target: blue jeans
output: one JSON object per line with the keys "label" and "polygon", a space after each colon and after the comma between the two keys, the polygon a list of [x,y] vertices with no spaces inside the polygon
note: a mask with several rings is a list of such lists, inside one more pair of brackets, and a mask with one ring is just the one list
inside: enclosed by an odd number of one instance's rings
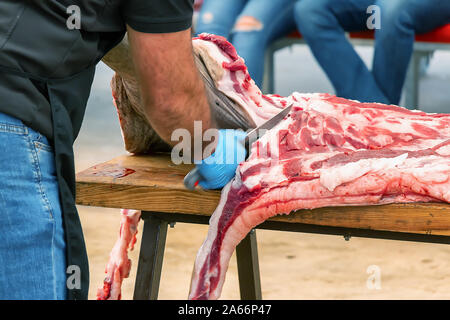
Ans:
{"label": "blue jeans", "polygon": [[19,120],[4,114],[0,113],[0,269],[0,299],[38,299],[42,300],[65,299],[66,295],[66,273],[65,242],[54,157],[52,148],[46,138],[37,132],[27,127]]}
{"label": "blue jeans", "polygon": [[[250,75],[258,86],[262,85],[264,70],[264,62],[265,50],[271,42],[295,29],[295,22],[293,14],[293,10],[296,0],[229,0],[225,1],[219,0],[206,0],[203,5],[197,24],[196,34],[204,32],[216,34],[229,38],[239,54],[246,62]],[[244,30],[239,27],[234,27],[236,23],[240,18],[245,16],[254,17],[260,24],[260,26]]]}
{"label": "blue jeans", "polygon": [[[368,102],[376,102],[398,104],[401,98],[401,94],[413,48],[415,33],[424,33],[450,22],[450,1],[444,0],[299,0],[295,7],[295,18],[299,29],[305,38],[317,60],[326,73],[333,85],[338,96]],[[346,32],[367,30],[367,21],[370,16],[366,11],[369,6],[376,4],[381,10],[381,28],[375,31],[375,50],[371,72],[366,66],[345,36]]]}

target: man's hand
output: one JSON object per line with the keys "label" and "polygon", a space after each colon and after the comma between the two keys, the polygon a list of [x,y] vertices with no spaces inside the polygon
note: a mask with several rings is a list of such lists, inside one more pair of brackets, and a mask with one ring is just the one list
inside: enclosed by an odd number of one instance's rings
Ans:
{"label": "man's hand", "polygon": [[133,60],[140,85],[142,101],[145,108],[147,120],[162,139],[170,145],[175,145],[171,138],[172,133],[175,129],[182,128],[187,129],[191,134],[192,139],[198,139],[202,142],[202,137],[194,137],[194,121],[202,121],[203,131],[215,126],[213,122],[203,82],[199,74],[194,61],[191,36],[191,30],[164,34],[152,34],[137,32],[128,26],[128,34]]}
{"label": "man's hand", "polygon": [[241,130],[219,130],[219,139],[214,153],[202,161],[197,167],[204,180],[200,181],[199,185],[205,189],[218,189],[223,187],[234,177],[238,164],[245,160],[246,152],[243,141],[245,140],[246,133]]}

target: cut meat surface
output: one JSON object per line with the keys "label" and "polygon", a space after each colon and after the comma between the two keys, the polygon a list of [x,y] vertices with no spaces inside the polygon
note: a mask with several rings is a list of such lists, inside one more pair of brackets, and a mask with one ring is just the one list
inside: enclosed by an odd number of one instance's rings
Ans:
{"label": "cut meat surface", "polygon": [[[287,214],[300,209],[309,209],[328,206],[363,205],[416,202],[450,202],[450,114],[429,114],[390,105],[352,101],[325,94],[303,94],[295,93],[286,98],[278,97],[281,105],[295,104],[290,114],[274,128],[252,145],[250,157],[238,167],[235,178],[223,189],[219,205],[211,217],[207,238],[197,254],[189,299],[219,299],[231,255],[239,242],[247,235],[250,230],[267,219],[279,214]],[[254,101],[248,97],[243,101]],[[255,107],[250,103],[250,109]]]}
{"label": "cut meat surface", "polygon": [[136,240],[137,228],[141,215],[141,211],[122,209],[121,214],[122,218],[120,226],[119,238],[116,242],[110,254],[110,258],[105,271],[106,275],[103,286],[103,287],[97,290],[97,300],[121,300],[121,286],[124,278],[128,278],[131,267],[131,261],[128,257],[128,250],[133,250]]}

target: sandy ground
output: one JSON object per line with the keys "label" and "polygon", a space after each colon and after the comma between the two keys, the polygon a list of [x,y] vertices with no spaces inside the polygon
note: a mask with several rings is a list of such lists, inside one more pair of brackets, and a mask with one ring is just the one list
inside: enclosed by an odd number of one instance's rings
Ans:
{"label": "sandy ground", "polygon": [[[257,230],[263,298],[267,299],[450,299],[450,247],[445,245],[353,238],[346,242],[343,237]],[[104,65],[99,65],[85,121],[79,138],[75,146],[77,170],[81,170],[124,153],[117,117],[111,103],[109,80],[112,74]],[[207,233],[207,226],[179,224],[168,230],[159,299],[187,299],[192,269],[196,253]],[[94,300],[97,289],[102,283],[109,252],[117,238],[120,218],[119,209],[91,208],[80,206],[79,210],[83,225],[90,263],[91,284],[89,298]],[[295,90],[305,92],[333,92],[330,84],[305,47],[297,47],[293,51],[284,50],[278,54],[276,62],[276,92],[285,95]],[[438,53],[433,59],[428,72],[421,84],[421,104],[424,110],[432,112],[448,112],[450,101],[448,90],[450,83],[450,54]],[[233,256],[228,272],[222,296],[223,299],[239,299],[236,260]],[[123,283],[123,299],[132,299],[143,224],[139,227],[138,242],[135,249],[130,255],[133,265],[130,277]],[[371,49],[359,49],[366,61],[371,61]],[[378,279],[377,286],[371,281],[374,277]],[[379,270],[375,275],[370,270]]]}

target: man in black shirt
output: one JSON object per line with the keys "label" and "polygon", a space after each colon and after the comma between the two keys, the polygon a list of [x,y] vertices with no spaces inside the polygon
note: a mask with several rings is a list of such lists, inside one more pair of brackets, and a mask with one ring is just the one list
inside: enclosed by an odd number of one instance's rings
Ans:
{"label": "man in black shirt", "polygon": [[107,52],[120,42],[127,30],[148,121],[162,139],[169,143],[172,131],[178,128],[186,128],[193,134],[194,120],[202,121],[203,131],[214,126],[203,86],[193,60],[191,38],[192,0],[44,0],[40,1],[2,0],[0,4],[0,243],[0,299],[87,299],[89,278],[87,259],[81,227],[75,205],[75,184],[72,145],[80,129],[96,65]]}

